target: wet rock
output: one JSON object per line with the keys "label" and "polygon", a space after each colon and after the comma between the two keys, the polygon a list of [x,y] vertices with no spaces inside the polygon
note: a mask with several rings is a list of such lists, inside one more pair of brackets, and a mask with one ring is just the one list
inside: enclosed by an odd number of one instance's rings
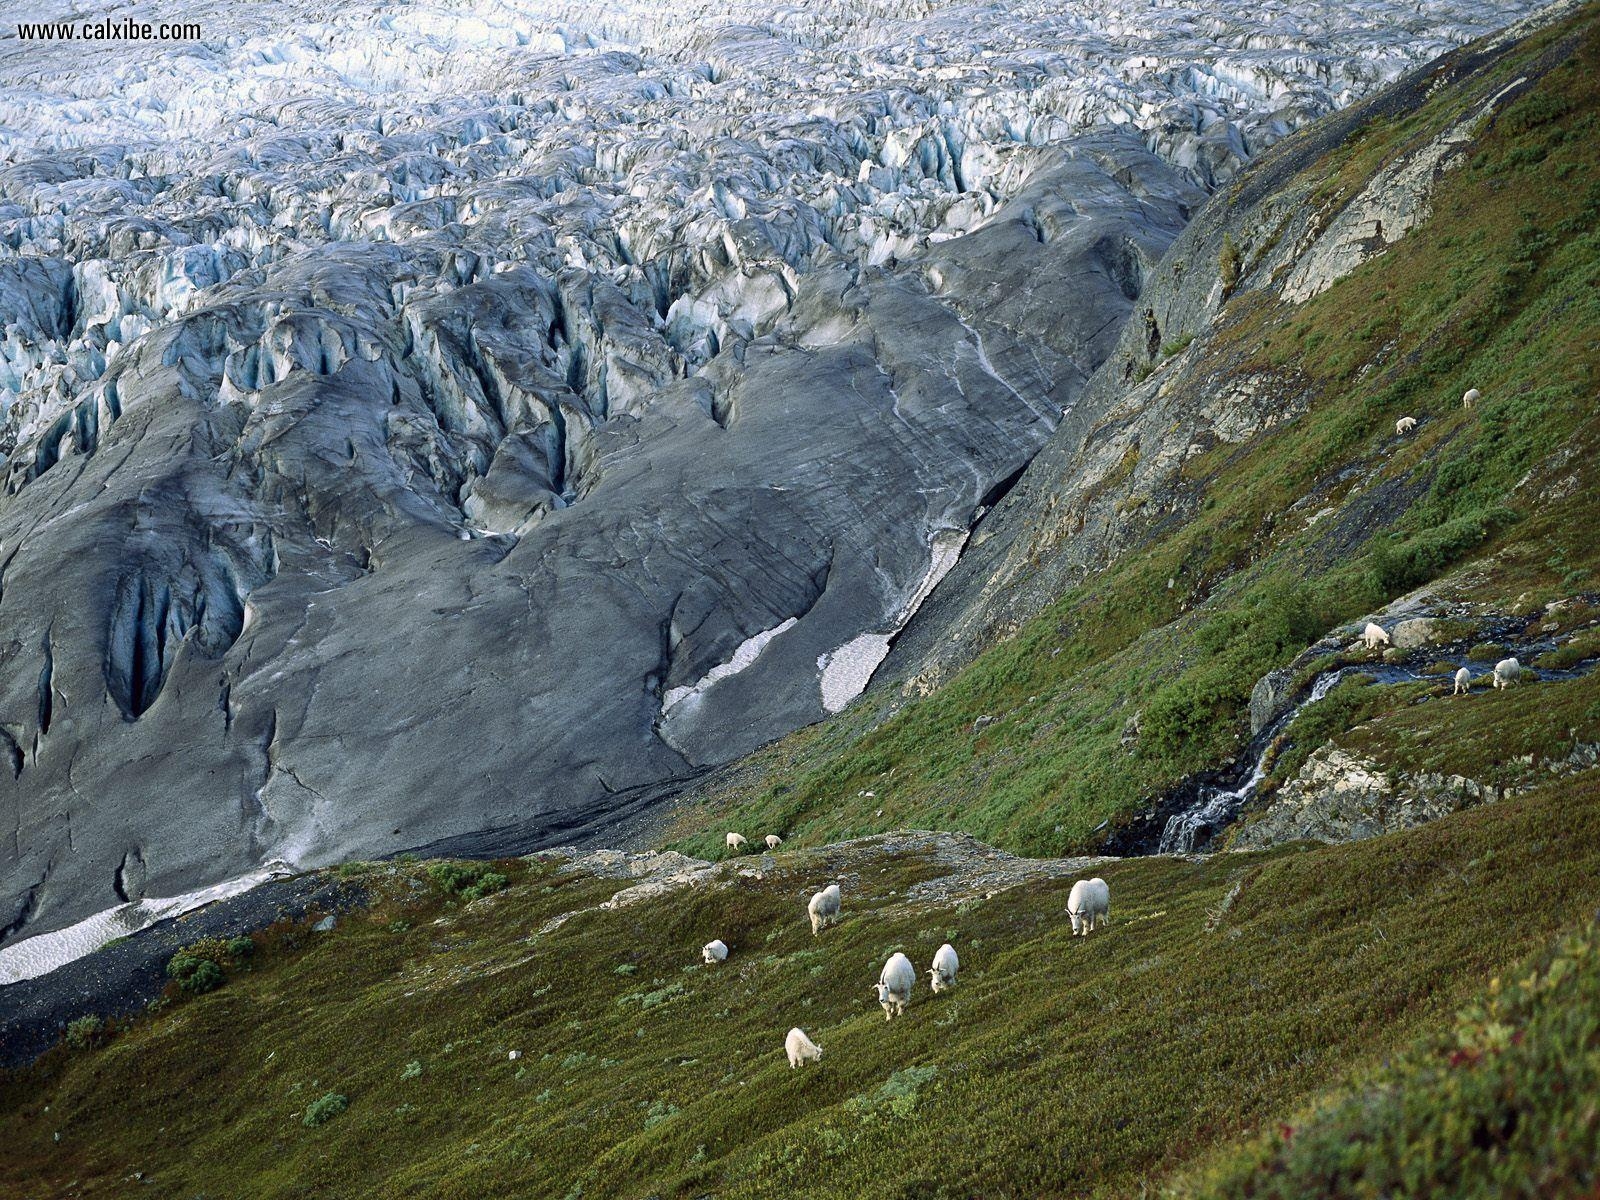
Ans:
{"label": "wet rock", "polygon": [[1294,685],[1297,671],[1292,667],[1272,670],[1258,680],[1252,689],[1249,704],[1251,735],[1255,735],[1278,719],[1292,707],[1300,692]]}

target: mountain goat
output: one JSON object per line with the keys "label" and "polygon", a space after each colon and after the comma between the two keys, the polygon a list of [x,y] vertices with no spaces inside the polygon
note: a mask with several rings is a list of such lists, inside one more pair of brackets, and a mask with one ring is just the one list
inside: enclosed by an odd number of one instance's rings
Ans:
{"label": "mountain goat", "polygon": [[726,851],[731,854],[742,853],[748,844],[747,838],[740,834],[730,831],[726,836],[725,841]]}
{"label": "mountain goat", "polygon": [[1469,669],[1463,665],[1454,675],[1454,686],[1452,695],[1467,694],[1470,690],[1471,674]]}
{"label": "mountain goat", "polygon": [[1472,410],[1475,404],[1481,397],[1481,392],[1476,388],[1471,388],[1463,394],[1462,401],[1462,407],[1466,410]]}
{"label": "mountain goat", "polygon": [[836,922],[839,916],[841,905],[840,890],[838,884],[831,884],[826,888],[814,894],[807,905],[814,937],[826,925]]}
{"label": "mountain goat", "polygon": [[786,1036],[785,1047],[790,1069],[795,1069],[809,1062],[820,1062],[824,1051],[813,1042],[802,1029],[795,1027],[790,1030]]}
{"label": "mountain goat", "polygon": [[1073,886],[1069,895],[1067,910],[1070,917],[1074,935],[1086,935],[1103,923],[1109,924],[1109,888],[1103,879],[1095,878],[1087,880],[1079,880]]}
{"label": "mountain goat", "polygon": [[725,961],[729,953],[729,948],[722,940],[716,939],[706,944],[702,950],[703,963],[708,965]]}
{"label": "mountain goat", "polygon": [[779,835],[773,834],[768,834],[764,840],[767,850],[774,851],[783,844],[783,839]]}
{"label": "mountain goat", "polygon": [[1518,658],[1512,657],[1496,662],[1493,673],[1493,686],[1497,690],[1509,687],[1519,682],[1523,670]]}
{"label": "mountain goat", "polygon": [[939,948],[935,955],[929,972],[932,991],[937,993],[954,987],[959,967],[959,961],[956,951],[950,944],[946,943]]}
{"label": "mountain goat", "polygon": [[1408,416],[1398,419],[1395,426],[1397,435],[1401,436],[1411,433],[1416,427],[1418,419]]}
{"label": "mountain goat", "polygon": [[1390,635],[1380,626],[1373,622],[1368,622],[1361,636],[1361,640],[1367,649],[1375,649],[1381,646],[1388,646],[1391,642]]}
{"label": "mountain goat", "polygon": [[903,953],[896,952],[886,962],[880,974],[880,980],[873,987],[886,1014],[886,1021],[898,1015],[902,1015],[909,1001],[916,978],[914,966]]}

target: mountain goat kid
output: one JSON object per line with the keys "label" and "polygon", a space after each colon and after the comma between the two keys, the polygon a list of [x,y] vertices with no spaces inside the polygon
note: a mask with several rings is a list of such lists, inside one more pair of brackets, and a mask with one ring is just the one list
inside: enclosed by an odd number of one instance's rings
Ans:
{"label": "mountain goat kid", "polygon": [[932,991],[936,994],[954,987],[959,967],[959,961],[956,951],[950,944],[946,943],[939,948],[935,955],[929,972]]}
{"label": "mountain goat kid", "polygon": [[1383,646],[1391,645],[1390,635],[1380,626],[1373,622],[1368,622],[1361,636],[1361,640],[1367,649],[1371,650]]}
{"label": "mountain goat kid", "polygon": [[1454,675],[1454,685],[1452,695],[1468,694],[1470,690],[1471,678],[1471,671],[1463,665]]}
{"label": "mountain goat kid", "polygon": [[788,1032],[785,1043],[785,1048],[790,1068],[795,1069],[809,1062],[820,1062],[824,1051],[813,1042],[802,1029],[795,1027]]}

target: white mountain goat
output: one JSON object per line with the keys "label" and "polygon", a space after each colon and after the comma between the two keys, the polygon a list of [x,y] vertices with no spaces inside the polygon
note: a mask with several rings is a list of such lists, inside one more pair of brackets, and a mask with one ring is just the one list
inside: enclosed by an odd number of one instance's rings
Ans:
{"label": "white mountain goat", "polygon": [[1069,895],[1067,910],[1070,917],[1074,935],[1086,935],[1103,923],[1109,924],[1109,887],[1103,879],[1095,878],[1087,880],[1079,880],[1073,886]]}
{"label": "white mountain goat", "polygon": [[1402,436],[1411,433],[1416,427],[1418,419],[1408,416],[1397,419],[1396,426],[1396,434]]}
{"label": "white mountain goat", "polygon": [[1481,397],[1481,392],[1476,388],[1471,388],[1463,394],[1462,401],[1462,406],[1464,410],[1469,410],[1473,409],[1476,403]]}
{"label": "white mountain goat", "polygon": [[1497,690],[1509,687],[1519,683],[1523,668],[1517,658],[1512,657],[1496,663],[1493,673],[1493,686]]}
{"label": "white mountain goat", "polygon": [[783,839],[779,836],[775,834],[767,834],[764,840],[766,847],[769,851],[774,851],[783,844]]}
{"label": "white mountain goat", "polygon": [[1470,670],[1463,665],[1454,675],[1454,686],[1452,695],[1466,694],[1470,691],[1471,675]]}
{"label": "white mountain goat", "polygon": [[950,944],[946,943],[939,948],[935,955],[929,972],[932,991],[936,994],[954,987],[959,967],[959,961],[956,951]]}
{"label": "white mountain goat", "polygon": [[731,854],[743,853],[748,844],[748,839],[742,835],[734,832],[730,832],[726,834],[725,843],[727,852]]}
{"label": "white mountain goat", "polygon": [[886,962],[880,974],[880,980],[873,987],[886,1014],[886,1021],[904,1013],[916,981],[916,970],[904,953],[896,952]]}
{"label": "white mountain goat", "polygon": [[820,1062],[824,1051],[813,1042],[802,1029],[795,1027],[788,1032],[785,1043],[785,1049],[791,1070],[810,1062]]}
{"label": "white mountain goat", "polygon": [[1390,635],[1380,626],[1372,622],[1368,622],[1361,636],[1362,641],[1368,650],[1375,649],[1381,646],[1387,646],[1391,643]]}
{"label": "white mountain goat", "polygon": [[722,940],[716,939],[706,944],[702,950],[703,962],[708,965],[725,961],[729,953],[729,948]]}
{"label": "white mountain goat", "polygon": [[821,928],[838,920],[841,906],[840,890],[838,884],[831,884],[826,888],[814,894],[807,905],[814,937],[818,934]]}

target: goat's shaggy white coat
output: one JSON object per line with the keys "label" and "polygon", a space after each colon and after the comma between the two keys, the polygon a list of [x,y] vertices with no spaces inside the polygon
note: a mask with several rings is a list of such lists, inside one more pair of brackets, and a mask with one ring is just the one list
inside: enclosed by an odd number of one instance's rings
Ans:
{"label": "goat's shaggy white coat", "polygon": [[959,959],[954,947],[946,942],[936,952],[929,972],[932,991],[937,993],[954,987],[959,967]]}
{"label": "goat's shaggy white coat", "polygon": [[1109,924],[1109,887],[1102,878],[1076,881],[1070,892],[1067,909],[1071,920],[1074,935],[1086,935],[1103,923]]}
{"label": "goat's shaggy white coat", "polygon": [[785,1049],[791,1070],[797,1068],[808,1062],[819,1062],[823,1056],[823,1050],[813,1042],[802,1029],[795,1027],[788,1032],[785,1043]]}
{"label": "goat's shaggy white coat", "polygon": [[821,928],[838,920],[841,906],[840,890],[838,884],[831,884],[826,888],[814,894],[807,905],[814,937]]}
{"label": "goat's shaggy white coat", "polygon": [[916,981],[916,970],[904,953],[896,952],[886,962],[880,974],[880,981],[873,986],[886,1015],[886,1021],[904,1013]]}

